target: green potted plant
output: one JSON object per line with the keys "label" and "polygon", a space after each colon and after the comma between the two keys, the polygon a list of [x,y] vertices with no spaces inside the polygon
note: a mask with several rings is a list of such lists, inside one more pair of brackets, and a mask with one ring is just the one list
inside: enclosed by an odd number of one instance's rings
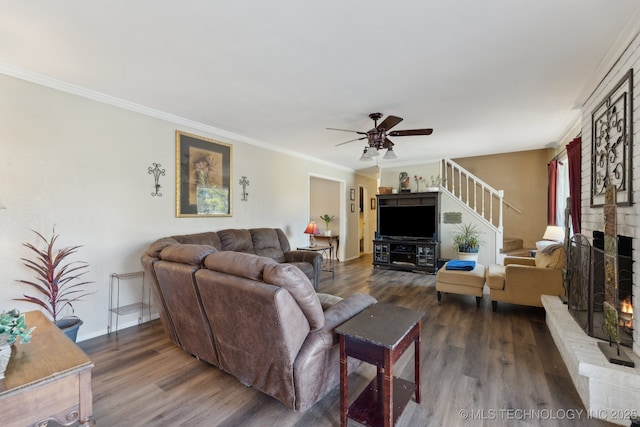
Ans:
{"label": "green potted plant", "polygon": [[30,343],[32,331],[36,328],[28,328],[25,321],[25,316],[16,309],[0,313],[0,379],[4,379],[4,374],[12,352],[12,346],[19,337],[22,344]]}
{"label": "green potted plant", "polygon": [[480,238],[481,232],[475,224],[459,224],[456,232],[453,237],[454,248],[458,254],[458,259],[463,260],[477,260],[480,243]]}
{"label": "green potted plant", "polygon": [[55,251],[54,246],[59,236],[55,231],[55,226],[51,238],[47,239],[41,234],[34,230],[35,234],[45,243],[44,248],[40,249],[29,243],[22,243],[36,255],[34,259],[21,258],[25,266],[36,273],[36,281],[22,280],[16,281],[30,286],[41,295],[37,296],[24,294],[22,298],[18,298],[14,300],[29,302],[42,307],[61,330],[71,339],[75,342],[78,330],[83,322],[78,317],[72,316],[60,318],[64,309],[70,309],[73,315],[74,310],[73,303],[90,294],[83,289],[90,282],[81,280],[82,276],[87,273],[88,266],[87,262],[77,261],[66,262],[68,258],[82,246],[72,246]]}
{"label": "green potted plant", "polygon": [[331,220],[332,222],[335,218],[335,216],[326,214],[320,216],[321,220],[323,220],[325,223],[325,236],[331,236],[331,231],[329,228]]}

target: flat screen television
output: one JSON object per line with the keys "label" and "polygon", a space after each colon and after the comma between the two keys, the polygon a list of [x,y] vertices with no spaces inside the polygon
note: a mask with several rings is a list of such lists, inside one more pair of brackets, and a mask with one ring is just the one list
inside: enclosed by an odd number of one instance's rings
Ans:
{"label": "flat screen television", "polygon": [[438,219],[436,206],[426,206],[422,205],[408,206],[395,206],[379,206],[377,222],[377,230],[380,238],[408,239],[432,239],[437,240]]}

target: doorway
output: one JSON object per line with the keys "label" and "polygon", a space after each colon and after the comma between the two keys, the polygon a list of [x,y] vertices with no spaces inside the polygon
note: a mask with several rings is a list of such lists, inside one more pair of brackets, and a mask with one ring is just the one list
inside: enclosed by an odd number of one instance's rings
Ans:
{"label": "doorway", "polygon": [[331,232],[332,240],[337,246],[337,252],[333,255],[339,260],[344,259],[345,255],[347,218],[345,214],[346,204],[344,201],[345,187],[344,181],[337,180],[327,177],[315,175],[310,175],[309,180],[309,221],[315,221],[318,225],[320,234],[325,235],[326,224],[319,217],[326,215],[334,218],[329,225]]}
{"label": "doorway", "polygon": [[369,196],[367,187],[359,185],[359,225],[358,230],[359,252],[360,255],[371,253],[372,242],[370,236],[371,236],[370,232],[371,228],[370,226],[371,220],[371,208],[374,207],[369,205]]}

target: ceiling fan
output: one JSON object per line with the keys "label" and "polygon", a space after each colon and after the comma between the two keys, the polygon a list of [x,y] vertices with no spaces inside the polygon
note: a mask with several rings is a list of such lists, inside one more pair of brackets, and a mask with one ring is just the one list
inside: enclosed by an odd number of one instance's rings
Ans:
{"label": "ceiling fan", "polygon": [[429,135],[434,131],[431,128],[421,129],[389,131],[404,119],[396,116],[388,116],[378,125],[378,120],[382,118],[382,113],[372,113],[368,115],[374,122],[374,127],[366,132],[332,128],[326,128],[329,130],[333,130],[357,133],[364,136],[340,143],[335,146],[343,145],[352,142],[367,139],[368,144],[365,148],[360,160],[370,160],[379,155],[378,150],[383,149],[388,149],[383,158],[388,159],[394,159],[398,157],[393,151],[394,143],[387,137],[425,135]]}

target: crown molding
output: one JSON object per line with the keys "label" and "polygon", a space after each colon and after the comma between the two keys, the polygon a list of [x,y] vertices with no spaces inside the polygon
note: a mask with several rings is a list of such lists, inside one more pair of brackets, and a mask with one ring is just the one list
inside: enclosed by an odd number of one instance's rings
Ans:
{"label": "crown molding", "polygon": [[638,7],[633,15],[603,59],[600,62],[583,88],[576,100],[574,108],[581,109],[607,75],[613,68],[626,50],[640,33],[640,7]]}
{"label": "crown molding", "polygon": [[318,159],[312,156],[299,153],[261,141],[175,115],[151,108],[92,90],[40,74],[18,68],[8,64],[0,62],[0,73],[12,77],[87,99],[172,123],[178,126],[183,126],[210,134],[227,142],[241,142],[312,162],[321,164],[349,172],[355,172],[351,168]]}

